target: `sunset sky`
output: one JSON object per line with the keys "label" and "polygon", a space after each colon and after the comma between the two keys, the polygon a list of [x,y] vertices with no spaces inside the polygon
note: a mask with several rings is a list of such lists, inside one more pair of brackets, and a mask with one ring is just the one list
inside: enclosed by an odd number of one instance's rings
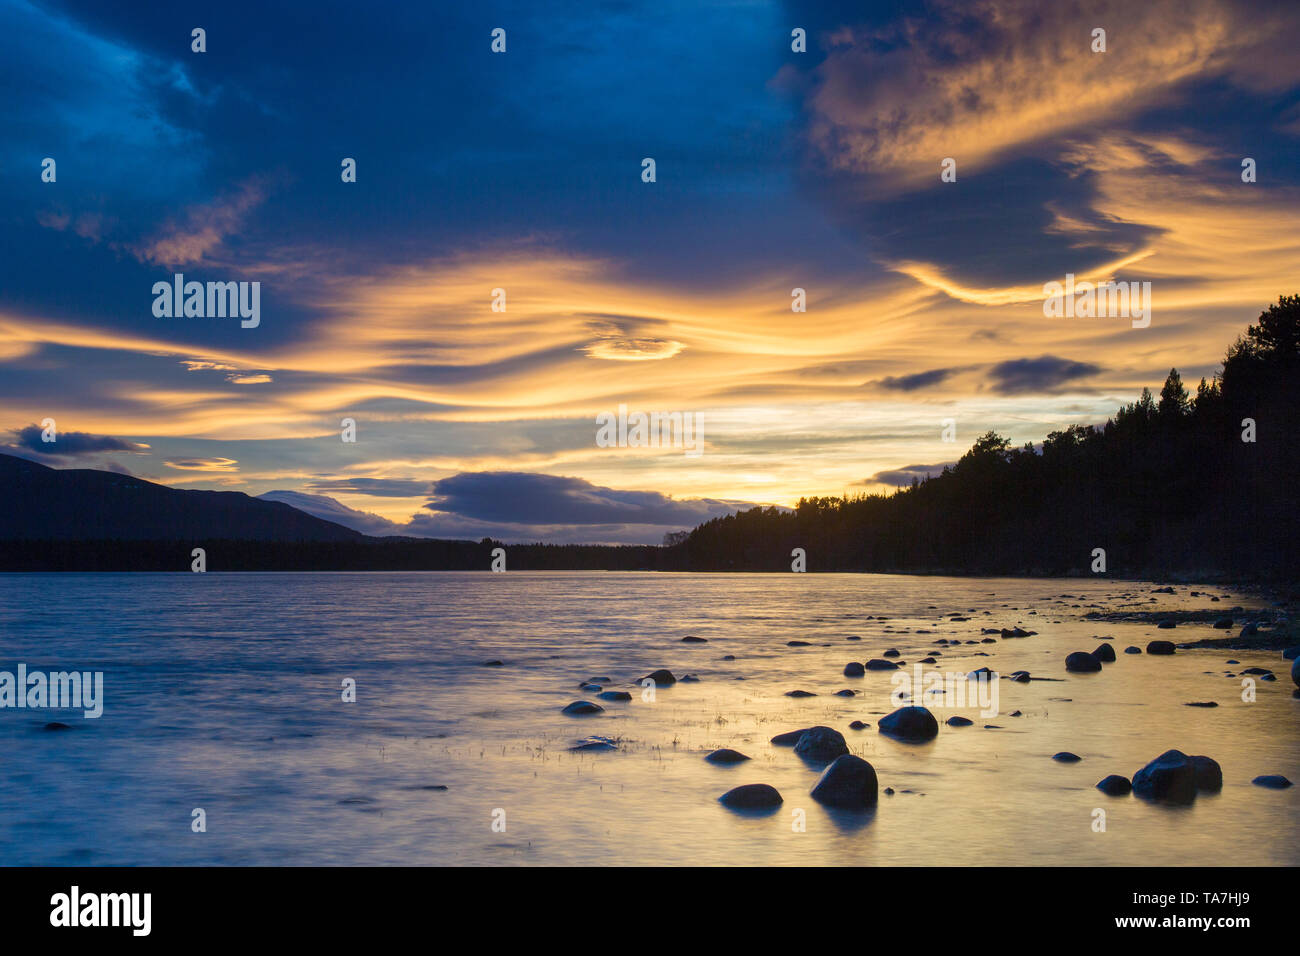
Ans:
{"label": "sunset sky", "polygon": [[[373,533],[644,543],[749,503],[793,505],[801,496],[883,491],[954,460],[988,428],[1025,444],[1072,423],[1099,423],[1176,364],[1192,387],[1269,302],[1300,287],[1300,5],[1287,2],[933,2],[373,3],[0,3],[0,249],[0,450],[57,467],[110,468],[176,487],[277,492],[325,517],[352,508],[351,525]],[[1124,318],[1044,318],[1042,285],[1066,276],[1152,282],[1152,324],[1139,330]],[[152,285],[180,273],[188,280],[261,282],[261,325],[245,329],[236,318],[155,318]],[[705,451],[596,447],[596,416],[625,405],[632,411],[695,412],[702,422]],[[957,182],[940,182],[940,162],[956,159]],[[357,442],[340,441],[341,419],[357,421]],[[356,158],[357,182],[340,181],[343,158]],[[192,28],[205,28],[207,52],[191,52]],[[807,312],[791,312],[793,288],[807,290]],[[60,440],[41,442],[43,419],[55,419]],[[941,442],[942,420],[956,419],[956,443]],[[1244,157],[1255,159],[1258,182],[1242,183]],[[807,31],[807,53],[791,50],[793,29]],[[506,53],[490,50],[495,27],[506,29]],[[43,158],[57,161],[56,182],[42,182]],[[642,182],[643,158],[656,160],[656,182]],[[1106,29],[1106,53],[1091,52],[1096,27]],[[506,290],[506,312],[491,310],[494,288]]]}

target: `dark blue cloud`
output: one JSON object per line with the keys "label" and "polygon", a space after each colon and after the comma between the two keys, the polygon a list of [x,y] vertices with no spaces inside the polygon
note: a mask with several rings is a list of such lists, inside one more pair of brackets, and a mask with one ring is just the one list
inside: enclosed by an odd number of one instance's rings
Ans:
{"label": "dark blue cloud", "polygon": [[1045,355],[1034,359],[1026,358],[1006,361],[993,366],[989,373],[994,391],[1004,394],[1018,394],[1034,392],[1053,392],[1070,383],[1099,374],[1103,370],[1100,366],[1089,363],[1074,361],[1051,355]]}
{"label": "dark blue cloud", "polygon": [[941,474],[945,469],[953,467],[957,462],[943,462],[931,465],[921,464],[908,465],[898,469],[881,471],[871,476],[864,484],[878,483],[896,486],[910,485],[914,479],[922,480],[927,477]]}
{"label": "dark blue cloud", "polygon": [[747,503],[707,499],[676,500],[657,492],[616,490],[597,486],[580,478],[516,472],[461,473],[435,482],[433,499],[425,507],[430,510],[485,521],[538,525],[543,524],[588,525],[623,524],[691,526],[751,505]]}
{"label": "dark blue cloud", "polygon": [[14,439],[11,448],[22,449],[44,456],[72,457],[110,452],[121,452],[136,453],[148,451],[148,446],[115,437],[73,431],[61,432],[56,429],[53,434],[55,440],[48,442],[43,439],[44,429],[39,425],[31,425],[12,432]]}
{"label": "dark blue cloud", "polygon": [[951,368],[939,368],[901,376],[891,376],[878,380],[875,384],[885,389],[908,392],[939,384],[959,370]]}

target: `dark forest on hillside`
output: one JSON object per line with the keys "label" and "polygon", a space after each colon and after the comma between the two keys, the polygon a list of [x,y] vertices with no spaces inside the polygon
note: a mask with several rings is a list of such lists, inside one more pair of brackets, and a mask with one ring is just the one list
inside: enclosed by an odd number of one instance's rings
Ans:
{"label": "dark forest on hillside", "polygon": [[1297,520],[1298,437],[1300,389],[1300,296],[1290,295],[1270,306],[1229,349],[1219,374],[1189,394],[1175,368],[1157,398],[1148,389],[1101,427],[1074,426],[1049,434],[1041,447],[1011,448],[1007,440],[989,431],[950,470],[893,494],[801,500],[796,510],[756,509],[708,522],[693,531],[683,545],[687,567],[699,570],[789,570],[793,547],[806,549],[808,570],[933,571],[979,574],[1047,574],[1090,573],[1095,548],[1105,549],[1107,573],[1122,576],[1180,573],[1275,578],[1293,577],[1300,562],[1300,524]]}

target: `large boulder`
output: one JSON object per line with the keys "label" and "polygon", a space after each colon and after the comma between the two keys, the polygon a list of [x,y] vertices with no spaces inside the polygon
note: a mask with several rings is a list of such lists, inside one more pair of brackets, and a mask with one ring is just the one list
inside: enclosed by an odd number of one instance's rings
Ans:
{"label": "large boulder", "polygon": [[1092,652],[1094,657],[1101,662],[1114,662],[1117,658],[1113,647],[1109,644],[1101,644]]}
{"label": "large boulder", "polygon": [[778,806],[784,801],[776,789],[766,784],[750,784],[734,788],[721,796],[718,800],[731,809],[770,809]]}
{"label": "large boulder", "polygon": [[1295,684],[1300,688],[1300,658],[1297,658],[1293,663],[1291,672],[1291,676]]}
{"label": "large boulder", "polygon": [[1194,755],[1189,758],[1193,766],[1197,791],[1217,792],[1222,789],[1223,779],[1221,767],[1217,762],[1208,756]]}
{"label": "large boulder", "polygon": [[922,706],[906,706],[895,711],[880,720],[878,726],[879,732],[899,739],[911,741],[923,741],[932,739],[938,734],[938,724],[936,719],[928,709]]}
{"label": "large boulder", "polygon": [[893,670],[898,669],[898,665],[891,661],[880,659],[872,659],[865,663],[865,669],[874,671]]}
{"label": "large boulder", "polygon": [[1170,750],[1153,760],[1134,775],[1132,782],[1134,792],[1139,796],[1154,800],[1161,800],[1173,803],[1189,803],[1193,801],[1197,791],[1195,766],[1188,756],[1178,750]]}
{"label": "large boulder", "polygon": [[846,664],[843,671],[843,675],[847,677],[862,677],[865,673],[865,669],[862,663],[858,662],[851,662]]}
{"label": "large boulder", "polygon": [[1101,664],[1093,654],[1080,651],[1069,654],[1065,660],[1066,671],[1083,673],[1101,671]]}
{"label": "large boulder", "polygon": [[658,669],[640,679],[637,683],[642,684],[647,680],[651,681],[657,686],[668,686],[676,683],[676,679],[672,673],[666,669]]}
{"label": "large boulder", "polygon": [[851,754],[843,754],[835,759],[824,771],[811,792],[811,796],[823,804],[848,809],[863,809],[876,805],[878,798],[878,785],[876,772],[869,762]]}
{"label": "large boulder", "polygon": [[1172,642],[1164,640],[1154,640],[1149,642],[1146,648],[1146,653],[1150,655],[1171,655],[1175,654],[1176,648]]}
{"label": "large boulder", "polygon": [[816,726],[806,729],[794,747],[795,753],[810,760],[830,762],[842,755],[850,753],[843,735],[831,728],[823,726]]}

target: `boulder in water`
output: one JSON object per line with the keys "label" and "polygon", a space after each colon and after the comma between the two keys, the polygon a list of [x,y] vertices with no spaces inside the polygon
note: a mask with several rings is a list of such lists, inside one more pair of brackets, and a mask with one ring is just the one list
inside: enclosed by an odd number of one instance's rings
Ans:
{"label": "boulder in water", "polygon": [[843,676],[850,677],[864,677],[865,669],[862,663],[858,662],[851,662],[845,665],[843,672]]}
{"label": "boulder in water", "polygon": [[1082,758],[1071,752],[1062,751],[1054,754],[1052,759],[1059,762],[1068,763],[1075,763],[1080,762]]}
{"label": "boulder in water", "polygon": [[1065,660],[1066,670],[1070,672],[1096,672],[1101,670],[1101,664],[1093,654],[1083,651],[1070,653]]}
{"label": "boulder in water", "polygon": [[878,798],[878,784],[876,772],[869,762],[851,754],[843,754],[835,759],[824,771],[810,793],[813,798],[826,805],[847,809],[863,809],[876,805]]}
{"label": "boulder in water", "polygon": [[732,764],[742,762],[751,759],[750,757],[732,749],[723,748],[713,751],[704,758],[709,762],[717,764]]}
{"label": "boulder in water", "polygon": [[571,703],[563,708],[562,714],[571,715],[589,715],[603,712],[604,709],[598,705],[588,701],[583,700],[579,700]]}
{"label": "boulder in water", "polygon": [[632,697],[630,693],[622,691],[604,691],[598,695],[599,698],[608,701],[613,701],[624,702],[631,701]]}
{"label": "boulder in water", "polygon": [[1112,646],[1108,644],[1101,644],[1093,651],[1093,655],[1101,662],[1114,662],[1116,659],[1116,655]]}
{"label": "boulder in water", "polygon": [[964,727],[973,725],[973,721],[964,717],[955,715],[950,717],[949,717],[945,723],[949,726],[956,727]]}
{"label": "boulder in water", "polygon": [[721,796],[718,800],[730,809],[770,809],[778,806],[784,801],[776,789],[766,784],[750,784],[734,788]]}
{"label": "boulder in water", "polygon": [[1125,648],[1124,653],[1129,654],[1140,654],[1142,653],[1141,649],[1135,646],[1130,646]]}
{"label": "boulder in water", "polygon": [[1190,758],[1180,751],[1170,750],[1153,760],[1134,775],[1132,782],[1134,793],[1147,799],[1167,801],[1173,803],[1189,803],[1193,801],[1197,792],[1195,767]]}
{"label": "boulder in water", "polygon": [[923,741],[933,739],[938,734],[938,723],[932,713],[924,706],[909,706],[898,709],[880,720],[878,727],[879,732],[898,739],[910,741]]}
{"label": "boulder in water", "polygon": [[647,680],[651,681],[657,686],[668,686],[676,683],[676,679],[672,673],[666,669],[658,669],[642,678],[637,682],[642,684]]}
{"label": "boulder in water", "polygon": [[1172,642],[1163,640],[1154,640],[1149,642],[1146,648],[1146,653],[1150,655],[1173,655],[1176,650],[1175,646]]}
{"label": "boulder in water", "polygon": [[1115,796],[1129,794],[1132,790],[1132,785],[1128,778],[1113,774],[1106,777],[1096,785],[1096,789],[1100,790],[1108,795]]}
{"label": "boulder in water", "polygon": [[1292,786],[1292,782],[1284,776],[1280,775],[1261,775],[1252,780],[1253,784],[1259,786],[1272,789],[1285,789]]}
{"label": "boulder in water", "polygon": [[880,659],[872,659],[865,663],[865,669],[874,671],[893,670],[899,669],[897,665],[891,661]]}
{"label": "boulder in water", "polygon": [[810,760],[823,761],[831,761],[840,756],[849,753],[849,749],[842,734],[831,728],[823,726],[817,726],[806,729],[794,747],[795,753]]}

